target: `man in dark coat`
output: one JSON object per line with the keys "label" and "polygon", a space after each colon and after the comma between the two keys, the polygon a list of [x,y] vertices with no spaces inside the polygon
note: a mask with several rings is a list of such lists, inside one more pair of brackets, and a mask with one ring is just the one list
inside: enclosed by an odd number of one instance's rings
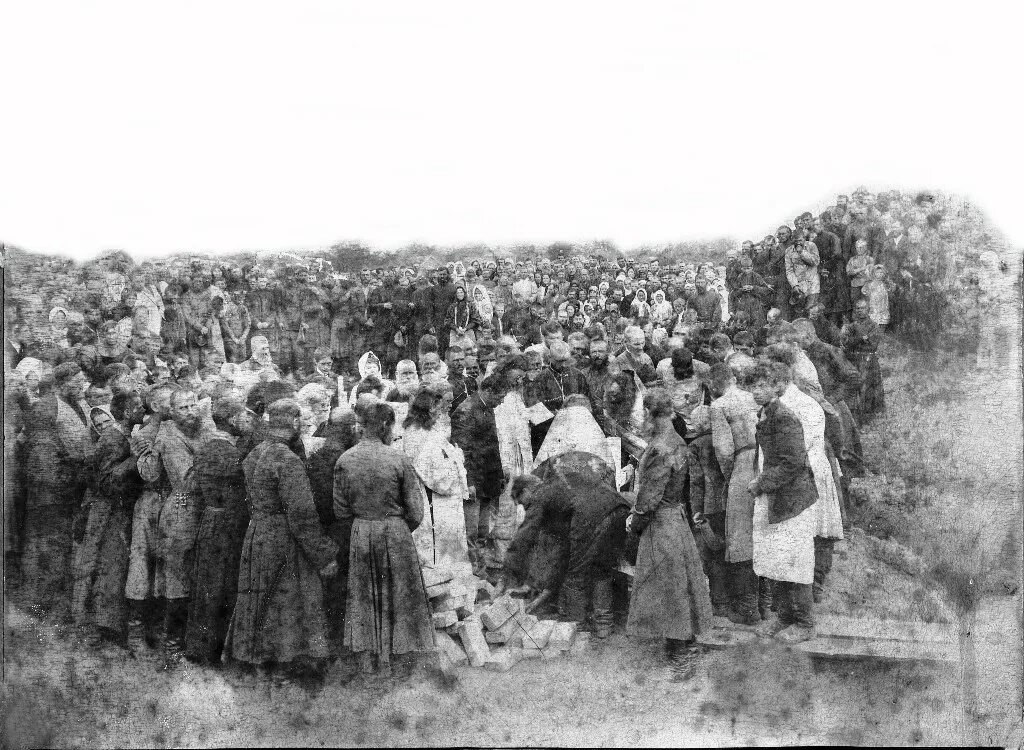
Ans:
{"label": "man in dark coat", "polygon": [[825,227],[824,214],[813,221],[811,239],[818,248],[820,260],[819,272],[820,278],[820,301],[824,306],[826,313],[833,316],[833,320],[841,324],[843,316],[847,314],[850,306],[850,285],[846,270],[848,258],[843,250],[841,238]]}
{"label": "man in dark coat", "polygon": [[446,353],[449,342],[450,327],[445,323],[448,310],[455,301],[455,286],[451,279],[447,268],[441,268],[438,273],[438,283],[431,291],[430,300],[433,325],[439,346],[439,353],[443,357]]}
{"label": "man in dark coat", "polygon": [[145,412],[141,397],[136,394],[120,392],[114,396],[108,411],[101,407],[93,409],[92,420],[100,435],[94,450],[94,464],[90,481],[93,497],[84,539],[81,548],[91,550],[95,557],[86,591],[85,610],[91,612],[101,640],[120,645],[123,641],[127,625],[127,604],[125,588],[129,564],[129,546],[133,509],[145,486],[137,468],[137,459],[132,454],[128,436],[135,425],[141,425]]}
{"label": "man in dark coat", "polygon": [[484,563],[484,552],[490,533],[491,524],[503,486],[503,475],[494,412],[494,407],[500,404],[505,394],[504,385],[499,377],[493,375],[485,378],[476,394],[468,398],[452,414],[452,441],[464,451],[469,489],[469,497],[464,506],[470,558],[475,570],[482,570]]}
{"label": "man in dark coat", "polygon": [[313,501],[312,492],[301,460],[288,446],[298,435],[299,407],[295,401],[284,398],[269,405],[269,435],[243,462],[250,513],[250,520],[242,550],[237,600],[224,648],[233,659],[256,665],[261,675],[268,678],[271,665],[288,665],[298,661],[322,660],[330,655],[321,578],[337,575],[337,547],[322,531]]}
{"label": "man in dark coat", "polygon": [[190,486],[201,509],[193,556],[191,590],[185,639],[185,657],[200,663],[219,664],[223,645],[237,593],[239,559],[249,518],[241,462],[244,457],[235,443],[252,432],[255,426],[253,414],[240,402],[224,399],[214,405],[212,417],[217,428],[196,455]]}
{"label": "man in dark coat", "polygon": [[552,344],[549,350],[549,366],[540,372],[538,386],[541,400],[550,411],[555,413],[562,407],[569,396],[578,394],[590,399],[589,385],[583,373],[573,365],[571,350],[566,343],[559,341]]}
{"label": "man in dark coat", "polygon": [[807,457],[801,421],[778,399],[791,382],[790,368],[780,362],[758,362],[745,384],[762,410],[756,429],[757,450],[760,455],[760,473],[749,483],[748,490],[755,499],[753,531],[755,573],[772,581],[772,592],[778,603],[778,619],[759,625],[759,634],[769,637],[776,636],[787,642],[800,642],[814,637],[812,586],[814,575],[814,538],[816,518],[813,506],[818,500],[816,486]]}
{"label": "man in dark coat", "polygon": [[859,370],[861,377],[861,387],[854,415],[860,425],[885,409],[884,391],[877,351],[882,341],[882,330],[869,318],[867,301],[862,299],[855,303],[852,321],[844,327],[841,333],[841,339],[846,356]]}
{"label": "man in dark coat", "polygon": [[530,474],[517,477],[512,486],[512,498],[525,507],[525,519],[515,534],[505,558],[505,574],[521,580],[526,577],[530,556],[542,533],[554,539],[560,552],[549,584],[552,590],[561,589],[562,608],[569,619],[582,625],[587,618],[588,605],[592,608],[593,628],[598,637],[608,637],[612,623],[612,581],[625,540],[625,522],[631,504],[606,483],[599,483],[588,474],[555,471],[544,480]]}
{"label": "man in dark coat", "polygon": [[355,412],[342,406],[333,410],[324,433],[325,442],[322,447],[306,459],[306,472],[310,482],[314,502],[323,532],[338,545],[338,575],[324,580],[324,605],[328,623],[328,630],[332,644],[340,645],[343,634],[344,611],[347,594],[347,583],[349,564],[349,544],[351,532],[351,519],[339,520],[333,511],[334,469],[339,458],[359,441]]}

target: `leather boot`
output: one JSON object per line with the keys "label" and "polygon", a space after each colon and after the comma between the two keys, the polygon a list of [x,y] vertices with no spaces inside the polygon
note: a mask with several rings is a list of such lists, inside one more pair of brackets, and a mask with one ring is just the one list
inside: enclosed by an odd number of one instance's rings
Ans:
{"label": "leather boot", "polygon": [[613,624],[612,602],[613,598],[612,583],[611,579],[595,581],[592,600],[593,604],[594,636],[602,639],[610,636]]}
{"label": "leather boot", "polygon": [[188,599],[168,599],[165,613],[163,654],[166,668],[172,668],[178,665],[184,659],[184,640],[188,603]]}
{"label": "leather boot", "polygon": [[751,562],[746,562],[729,564],[730,586],[733,596],[729,616],[731,622],[742,625],[758,625],[762,619],[758,609],[758,579],[754,573]]}
{"label": "leather boot", "polygon": [[765,578],[758,578],[758,594],[757,607],[762,620],[766,620],[770,619],[774,604],[772,588],[770,580]]}

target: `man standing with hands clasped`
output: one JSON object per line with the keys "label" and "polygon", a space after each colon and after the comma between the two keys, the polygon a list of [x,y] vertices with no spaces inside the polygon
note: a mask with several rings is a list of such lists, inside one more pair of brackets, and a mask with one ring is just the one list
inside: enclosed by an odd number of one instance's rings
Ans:
{"label": "man standing with hands clasped", "polygon": [[812,587],[814,576],[814,544],[817,492],[806,453],[802,426],[796,415],[780,402],[780,397],[791,382],[790,367],[778,362],[759,361],[746,379],[746,386],[761,409],[756,429],[757,448],[755,458],[758,474],[748,485],[749,493],[755,498],[753,518],[753,565],[755,574],[772,580],[773,595],[778,601],[778,617],[758,625],[758,635],[795,643],[814,638]]}
{"label": "man standing with hands clasped", "polygon": [[506,392],[501,376],[491,375],[484,378],[477,393],[469,397],[452,413],[452,441],[464,451],[469,489],[469,497],[464,506],[470,560],[477,575],[483,574],[485,566],[484,552],[490,532],[491,525],[503,487],[503,474],[494,411],[494,407],[501,403]]}

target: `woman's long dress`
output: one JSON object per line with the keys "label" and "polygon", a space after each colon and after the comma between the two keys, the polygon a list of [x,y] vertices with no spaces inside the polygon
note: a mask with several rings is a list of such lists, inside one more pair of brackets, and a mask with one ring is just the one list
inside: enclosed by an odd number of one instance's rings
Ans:
{"label": "woman's long dress", "polygon": [[651,520],[640,536],[627,624],[627,633],[633,636],[690,640],[711,627],[712,610],[707,581],[704,575],[698,550],[683,511],[683,494],[689,471],[689,451],[680,437],[673,433],[654,439],[642,456],[639,467],[639,488],[635,511]]}

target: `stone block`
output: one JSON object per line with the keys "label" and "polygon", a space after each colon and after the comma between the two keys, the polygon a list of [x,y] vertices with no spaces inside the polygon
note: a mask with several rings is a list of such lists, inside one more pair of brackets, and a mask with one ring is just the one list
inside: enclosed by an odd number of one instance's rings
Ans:
{"label": "stone block", "polygon": [[540,620],[535,623],[527,627],[523,636],[523,648],[543,649],[547,644],[554,626],[556,622],[552,620]]}
{"label": "stone block", "polygon": [[510,645],[521,646],[525,646],[525,634],[538,623],[538,618],[533,615],[517,614],[512,619],[514,626],[508,642]]}
{"label": "stone block", "polygon": [[466,592],[464,588],[453,583],[443,585],[450,587],[447,593],[440,596],[431,598],[431,605],[434,612],[438,612],[450,610],[456,610],[458,607],[463,606],[466,598]]}
{"label": "stone block", "polygon": [[450,611],[439,612],[432,615],[432,620],[434,628],[439,629],[443,629],[455,624],[458,623],[458,618],[454,610],[448,610]]}
{"label": "stone block", "polygon": [[490,654],[490,650],[484,636],[480,619],[475,616],[465,619],[459,623],[459,635],[471,666],[478,667],[483,665]]}
{"label": "stone block", "polygon": [[569,649],[570,654],[576,655],[582,653],[587,650],[590,644],[591,637],[591,633],[587,632],[577,632]]}
{"label": "stone block", "polygon": [[522,657],[524,659],[542,659],[542,649],[521,649]]}
{"label": "stone block", "polygon": [[503,644],[509,641],[513,636],[517,630],[521,630],[521,625],[517,620],[517,616],[511,617],[497,629],[485,631],[485,638],[488,643],[497,644]]}
{"label": "stone block", "polygon": [[464,650],[452,636],[446,633],[435,631],[435,643],[443,662],[446,662],[454,666],[463,666],[468,664],[469,660]]}
{"label": "stone block", "polygon": [[539,652],[541,656],[542,660],[549,660],[558,658],[564,654],[562,650],[549,645],[541,649],[531,649]]}
{"label": "stone block", "polygon": [[453,580],[453,575],[451,570],[445,566],[439,566],[431,568],[423,568],[422,573],[424,585],[429,588],[436,585],[448,582]]}
{"label": "stone block", "polygon": [[551,632],[548,642],[548,647],[555,648],[559,650],[568,650],[577,631],[577,623],[573,622],[556,622]]}
{"label": "stone block", "polygon": [[450,582],[444,582],[425,587],[428,598],[433,599],[444,596],[450,595],[452,583]]}
{"label": "stone block", "polygon": [[523,658],[522,653],[522,649],[511,647],[502,647],[491,652],[483,667],[490,671],[503,672],[507,672]]}
{"label": "stone block", "polygon": [[517,613],[518,609],[511,597],[504,595],[482,610],[480,614],[480,619],[483,626],[489,630],[496,630],[510,618]]}

